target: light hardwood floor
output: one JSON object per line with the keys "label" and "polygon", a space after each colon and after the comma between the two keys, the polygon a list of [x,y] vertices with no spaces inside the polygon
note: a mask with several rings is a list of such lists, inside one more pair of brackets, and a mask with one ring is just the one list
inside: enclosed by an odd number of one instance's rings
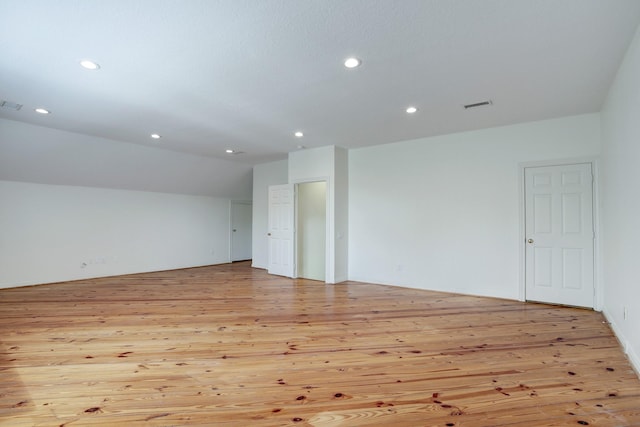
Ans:
{"label": "light hardwood floor", "polygon": [[592,311],[351,282],[335,285],[270,276],[245,263],[0,290],[0,425],[23,426],[149,425],[294,426],[627,426],[640,425],[640,383],[602,315]]}

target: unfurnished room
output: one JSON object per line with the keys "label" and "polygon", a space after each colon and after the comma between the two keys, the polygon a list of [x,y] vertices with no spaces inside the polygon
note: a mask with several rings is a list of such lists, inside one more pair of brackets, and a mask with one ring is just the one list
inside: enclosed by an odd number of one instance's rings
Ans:
{"label": "unfurnished room", "polygon": [[411,426],[456,427],[523,426],[640,426],[640,10],[640,0],[0,0],[0,426]]}

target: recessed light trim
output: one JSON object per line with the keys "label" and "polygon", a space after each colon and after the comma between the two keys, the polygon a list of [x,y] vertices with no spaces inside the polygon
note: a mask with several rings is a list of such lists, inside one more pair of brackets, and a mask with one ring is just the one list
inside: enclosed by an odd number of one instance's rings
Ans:
{"label": "recessed light trim", "polygon": [[245,154],[245,152],[243,151],[238,150],[234,149],[226,149],[225,152],[230,155],[238,155]]}
{"label": "recessed light trim", "polygon": [[100,65],[97,63],[93,61],[89,60],[81,60],[80,63],[81,66],[86,69],[91,70],[96,70],[100,69]]}
{"label": "recessed light trim", "polygon": [[50,111],[46,109],[42,108],[36,108],[33,110],[37,113],[45,115],[50,114]]}
{"label": "recessed light trim", "polygon": [[361,60],[355,57],[350,57],[346,59],[345,58],[344,65],[345,67],[351,69],[356,68],[362,64]]}
{"label": "recessed light trim", "polygon": [[405,111],[409,114],[413,114],[417,112],[418,110],[418,108],[413,106],[408,106]]}
{"label": "recessed light trim", "polygon": [[294,136],[298,138],[302,138],[304,135],[304,133],[300,131],[296,131],[294,134]]}
{"label": "recessed light trim", "polygon": [[154,133],[149,136],[153,139],[156,139],[157,140],[161,138],[161,135],[157,134],[158,133]]}

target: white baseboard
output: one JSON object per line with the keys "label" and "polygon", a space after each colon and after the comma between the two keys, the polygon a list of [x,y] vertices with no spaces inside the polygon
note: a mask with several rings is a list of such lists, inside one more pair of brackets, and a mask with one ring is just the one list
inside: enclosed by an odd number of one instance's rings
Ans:
{"label": "white baseboard", "polygon": [[630,346],[629,340],[625,336],[620,330],[613,319],[613,316],[604,308],[602,312],[607,321],[610,325],[612,330],[616,336],[629,360],[637,375],[640,377],[640,358],[638,354],[635,349]]}

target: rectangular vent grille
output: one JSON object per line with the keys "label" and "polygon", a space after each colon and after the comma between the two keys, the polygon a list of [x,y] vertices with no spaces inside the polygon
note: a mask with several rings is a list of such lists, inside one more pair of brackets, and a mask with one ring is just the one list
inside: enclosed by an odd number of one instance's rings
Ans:
{"label": "rectangular vent grille", "polygon": [[17,111],[18,111],[24,106],[21,104],[15,103],[10,101],[2,100],[0,102],[0,107],[10,109]]}
{"label": "rectangular vent grille", "polygon": [[467,109],[479,107],[484,106],[491,105],[494,103],[490,100],[485,101],[476,103],[475,103],[464,105],[464,108]]}

